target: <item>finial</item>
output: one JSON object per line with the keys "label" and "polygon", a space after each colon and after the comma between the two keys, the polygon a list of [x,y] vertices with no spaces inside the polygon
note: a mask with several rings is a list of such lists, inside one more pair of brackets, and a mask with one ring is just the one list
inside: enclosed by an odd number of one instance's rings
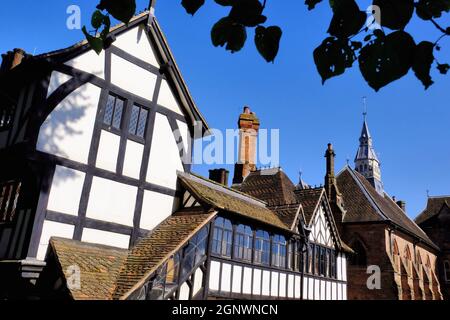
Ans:
{"label": "finial", "polygon": [[347,155],[346,162],[347,166],[349,166],[349,164],[350,160],[348,156]]}
{"label": "finial", "polygon": [[367,97],[365,96],[362,97],[363,101],[363,113],[364,121],[366,120],[367,114]]}
{"label": "finial", "polygon": [[428,199],[430,197],[429,193],[429,189],[426,190],[427,196]]}

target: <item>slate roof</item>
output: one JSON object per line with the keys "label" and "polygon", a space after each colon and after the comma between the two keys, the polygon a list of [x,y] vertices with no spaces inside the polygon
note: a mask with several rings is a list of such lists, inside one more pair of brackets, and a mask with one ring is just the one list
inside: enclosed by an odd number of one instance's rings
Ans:
{"label": "slate roof", "polygon": [[383,221],[390,222],[399,227],[408,233],[418,238],[433,248],[438,250],[438,247],[434,244],[420,227],[409,218],[406,214],[391,198],[388,194],[381,195],[373,187],[361,174],[347,166],[338,174],[337,179],[338,187],[343,197],[344,205],[346,212],[343,219],[343,223],[350,222],[370,222]]}
{"label": "slate roof", "polygon": [[320,188],[300,189],[295,191],[295,194],[298,200],[302,205],[306,224],[309,225],[318,205],[324,191],[322,187]]}
{"label": "slate roof", "polygon": [[425,209],[415,218],[415,223],[420,224],[437,215],[438,215],[444,205],[446,205],[450,207],[450,196],[435,196],[433,197],[429,197],[427,201],[427,205]]}
{"label": "slate roof", "polygon": [[128,251],[112,247],[78,241],[52,237],[50,241],[50,247],[53,251],[58,265],[67,278],[72,276],[70,266],[77,265],[80,269],[80,274],[81,288],[77,289],[69,286],[69,290],[74,300],[107,300],[112,299],[114,292],[118,275],[122,265],[127,257]]}
{"label": "slate roof", "polygon": [[217,209],[222,210],[246,217],[283,230],[291,232],[290,226],[286,225],[276,214],[267,207],[265,202],[233,189],[229,188],[210,180],[196,175],[179,172],[178,177],[185,188],[199,201],[207,204]]}
{"label": "slate roof", "polygon": [[237,189],[256,198],[263,200],[270,206],[290,204],[298,203],[294,192],[295,186],[286,174],[279,168],[274,168],[272,169],[265,169],[252,172],[247,176],[241,184],[235,187]]}
{"label": "slate roof", "polygon": [[81,287],[77,289],[68,288],[75,300],[100,300],[125,299],[134,289],[139,287],[173,254],[188,242],[190,238],[215,216],[216,212],[202,213],[201,208],[190,211],[177,212],[158,225],[148,236],[143,238],[137,245],[130,250],[124,250],[102,245],[51,237],[50,244],[61,269],[67,278],[72,275],[67,273],[68,266],[79,265],[81,273]]}

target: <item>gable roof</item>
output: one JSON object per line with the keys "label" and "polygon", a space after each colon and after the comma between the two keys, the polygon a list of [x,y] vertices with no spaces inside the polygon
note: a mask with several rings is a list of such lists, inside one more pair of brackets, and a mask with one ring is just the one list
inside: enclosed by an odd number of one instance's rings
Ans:
{"label": "gable roof", "polygon": [[426,208],[415,218],[415,223],[420,224],[435,216],[439,214],[443,206],[447,206],[450,207],[450,196],[436,196],[432,197],[428,197],[427,204]]}
{"label": "gable roof", "polygon": [[[208,132],[209,128],[205,119],[199,110],[192,97],[171,51],[166,38],[162,32],[156,18],[149,11],[145,11],[132,18],[128,24],[120,23],[110,29],[110,36],[114,37],[135,27],[142,24],[146,24],[146,30],[156,52],[156,57],[164,68],[167,79],[182,107],[189,117],[193,126],[198,122],[200,122],[204,131]],[[51,70],[52,63],[63,63],[91,49],[86,39],[79,42],[69,47],[41,54],[34,56],[27,54],[23,62],[13,69],[0,74],[0,85],[10,83],[14,81],[22,81],[27,79],[31,76],[43,75],[46,71]]]}
{"label": "gable roof", "polygon": [[81,288],[68,288],[74,300],[100,300],[125,299],[137,288],[144,284],[148,279],[167,259],[188,242],[190,238],[211,220],[217,212],[206,213],[198,209],[175,213],[160,224],[153,231],[130,250],[125,250],[107,246],[66,239],[51,237],[50,246],[56,258],[58,265],[66,278],[72,277],[69,267],[75,265],[79,265],[81,276]]}
{"label": "gable roof", "polygon": [[71,267],[75,265],[79,267],[80,273],[80,289],[69,285],[68,289],[73,299],[78,300],[107,300],[111,299],[114,293],[117,278],[121,267],[127,256],[127,250],[101,245],[60,238],[52,237],[50,240],[50,248],[53,252],[57,263],[66,278],[73,276],[71,272]]}
{"label": "gable roof", "polygon": [[269,206],[273,206],[298,203],[294,193],[295,186],[286,174],[282,170],[281,168],[273,168],[271,169],[264,169],[251,172],[240,185],[234,187],[242,192],[243,192],[266,202]]}
{"label": "gable roof", "polygon": [[302,205],[304,214],[305,222],[308,225],[310,225],[315,212],[319,204],[323,194],[325,188],[320,188],[300,189],[295,191],[295,194],[298,200]]}
{"label": "gable roof", "polygon": [[338,174],[336,181],[344,201],[344,205],[346,212],[343,218],[343,223],[354,222],[372,222],[383,221],[392,223],[407,233],[419,239],[434,249],[439,249],[429,238],[421,228],[409,218],[406,214],[392,199],[387,193],[381,194],[376,191],[366,178],[356,171],[347,166]]}
{"label": "gable roof", "polygon": [[288,226],[272,211],[267,207],[265,202],[233,189],[227,187],[208,179],[203,178],[199,176],[182,172],[178,172],[178,176],[183,186],[200,202],[209,205],[218,210],[222,210],[272,226],[282,230],[291,232],[290,226]]}

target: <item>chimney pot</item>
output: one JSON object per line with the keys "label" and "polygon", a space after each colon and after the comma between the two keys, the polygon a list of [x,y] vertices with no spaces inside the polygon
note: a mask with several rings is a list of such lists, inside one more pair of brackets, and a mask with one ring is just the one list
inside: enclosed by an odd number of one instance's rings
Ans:
{"label": "chimney pot", "polygon": [[1,71],[7,71],[12,69],[21,64],[24,58],[26,53],[23,49],[16,48],[12,50],[14,51],[8,51],[7,53],[3,54],[2,55]]}
{"label": "chimney pot", "polygon": [[251,114],[251,111],[249,106],[244,106],[243,111],[244,114]]}
{"label": "chimney pot", "polygon": [[401,200],[397,201],[396,200],[396,204],[406,213],[406,202]]}

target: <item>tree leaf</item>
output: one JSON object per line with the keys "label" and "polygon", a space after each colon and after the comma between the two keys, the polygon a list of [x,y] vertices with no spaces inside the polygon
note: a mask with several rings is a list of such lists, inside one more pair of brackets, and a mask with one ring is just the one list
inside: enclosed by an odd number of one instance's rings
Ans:
{"label": "tree leaf", "polygon": [[263,7],[261,3],[257,0],[238,0],[240,1],[235,1],[230,12],[229,17],[233,19],[236,22],[245,26],[250,27],[254,27],[265,22],[268,19],[262,15]]}
{"label": "tree leaf", "polygon": [[359,32],[363,26],[366,20],[366,12],[360,11],[358,6],[354,0],[338,0],[340,1],[335,1],[332,5],[333,12],[334,14],[327,32],[331,35],[337,37],[342,38],[346,38]]}
{"label": "tree leaf", "polygon": [[105,10],[111,14],[114,18],[124,23],[128,23],[136,12],[136,4],[135,0],[100,0],[100,2],[96,9]]}
{"label": "tree leaf", "polygon": [[347,41],[333,37],[328,37],[315,49],[313,54],[315,63],[318,71],[322,79],[322,84],[324,84],[327,79],[344,73],[346,68],[350,68],[355,60],[355,56]]}
{"label": "tree leaf", "polygon": [[310,10],[314,9],[316,5],[322,1],[323,0],[305,0],[305,5],[309,6],[308,7],[308,10]]}
{"label": "tree leaf", "polygon": [[448,70],[450,69],[450,65],[446,63],[444,64],[439,64],[438,62],[437,68],[441,74],[447,74]]}
{"label": "tree leaf", "polygon": [[181,4],[185,9],[187,13],[193,15],[197,12],[199,8],[203,6],[205,2],[205,0],[182,0]]}
{"label": "tree leaf", "polygon": [[282,35],[282,30],[277,26],[271,26],[267,28],[262,26],[258,26],[255,31],[255,44],[259,53],[260,53],[267,62],[273,62],[278,53],[280,40]]}
{"label": "tree leaf", "polygon": [[422,41],[416,46],[412,68],[416,76],[422,83],[426,89],[434,83],[430,75],[431,66],[434,60],[433,50],[434,44],[428,41]]}
{"label": "tree leaf", "polygon": [[412,37],[407,33],[403,31],[396,31],[383,38],[378,38],[374,41],[367,44],[361,50],[358,58],[360,70],[364,78],[371,87],[377,91],[384,86],[402,77],[407,74],[412,65],[416,46]]}
{"label": "tree leaf", "polygon": [[450,11],[450,0],[419,0],[416,6],[416,12],[417,16],[424,20],[429,20],[432,18],[437,18],[441,17],[442,13]]}
{"label": "tree leaf", "polygon": [[244,26],[235,22],[229,17],[226,17],[219,20],[213,27],[211,31],[211,37],[213,45],[222,47],[226,45],[226,49],[233,53],[241,50],[244,45],[247,38],[246,30]]}
{"label": "tree leaf", "polygon": [[91,24],[94,29],[99,29],[103,23],[104,17],[105,17],[101,11],[100,10],[96,10],[92,15],[91,20]]}
{"label": "tree leaf", "polygon": [[85,26],[83,26],[82,31],[84,34],[90,46],[98,55],[102,52],[103,48],[103,40],[99,38],[93,36],[88,33]]}
{"label": "tree leaf", "polygon": [[411,18],[414,11],[414,0],[374,0],[372,5],[380,7],[381,20],[380,18],[381,25],[389,28],[395,30],[403,29],[407,25]]}

